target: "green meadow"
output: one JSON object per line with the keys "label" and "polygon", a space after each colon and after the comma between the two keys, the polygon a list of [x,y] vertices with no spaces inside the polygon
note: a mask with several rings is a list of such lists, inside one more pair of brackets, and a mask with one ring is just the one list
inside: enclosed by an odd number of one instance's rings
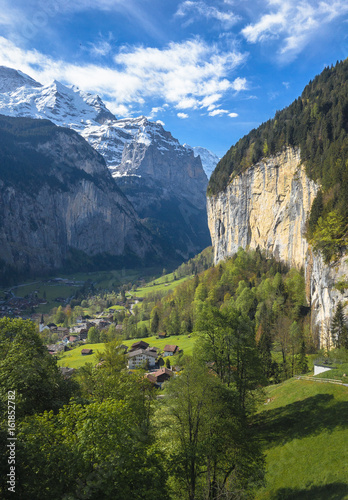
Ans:
{"label": "green meadow", "polygon": [[266,388],[265,397],[256,419],[256,429],[266,456],[266,485],[256,494],[256,500],[348,500],[348,387],[328,383],[291,379],[281,384]]}
{"label": "green meadow", "polygon": [[[102,354],[105,344],[103,343],[99,343],[95,344],[86,344],[75,348],[62,354],[59,358],[58,363],[59,366],[73,368],[79,368],[89,362],[96,364],[98,360],[97,351]],[[139,339],[122,340],[122,344],[126,345],[129,347],[134,343],[140,340],[147,342],[151,346],[157,347],[163,350],[166,344],[174,344],[179,346],[180,350],[183,350],[184,354],[192,355],[194,343],[194,337],[187,335],[182,335],[178,336],[174,336],[163,339],[157,339],[155,336]],[[89,355],[82,355],[81,352],[84,348],[93,349],[93,354]],[[177,356],[173,356],[172,360],[177,359]]]}

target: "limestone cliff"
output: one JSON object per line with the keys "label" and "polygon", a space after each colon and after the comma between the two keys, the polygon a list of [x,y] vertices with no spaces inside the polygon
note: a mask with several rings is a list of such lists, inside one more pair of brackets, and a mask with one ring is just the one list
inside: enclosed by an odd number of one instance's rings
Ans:
{"label": "limestone cliff", "polygon": [[92,258],[121,258],[127,254],[143,260],[149,252],[154,256],[157,252],[152,243],[152,237],[139,220],[132,206],[114,182],[103,158],[76,133],[70,130],[58,127],[46,120],[0,117],[0,256],[2,267],[11,266],[22,272],[38,272],[60,268],[72,252],[81,260],[86,256]]}
{"label": "limestone cliff", "polygon": [[326,266],[320,256],[312,251],[305,237],[306,220],[319,186],[307,177],[300,156],[299,148],[289,148],[275,156],[263,159],[245,171],[231,179],[225,190],[208,198],[208,222],[215,253],[215,263],[235,253],[239,247],[261,248],[278,259],[298,268],[304,268],[307,286],[307,297],[312,309],[313,328],[320,330],[323,343],[325,325],[342,296],[333,286],[337,278],[348,274],[348,269],[344,260],[334,265]]}

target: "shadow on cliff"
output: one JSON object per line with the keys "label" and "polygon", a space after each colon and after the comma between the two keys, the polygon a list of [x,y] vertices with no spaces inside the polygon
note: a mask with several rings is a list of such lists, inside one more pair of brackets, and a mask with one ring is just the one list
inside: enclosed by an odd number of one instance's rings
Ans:
{"label": "shadow on cliff", "polygon": [[342,500],[348,498],[348,485],[340,482],[336,482],[321,486],[312,486],[307,489],[285,488],[279,489],[274,495],[270,497],[273,500]]}
{"label": "shadow on cliff", "polygon": [[255,422],[256,429],[266,448],[278,445],[282,445],[293,440],[315,435],[320,433],[324,430],[333,431],[336,427],[348,428],[348,402],[340,401],[335,401],[334,396],[327,394],[319,394],[285,406],[271,410],[265,411],[258,415]]}

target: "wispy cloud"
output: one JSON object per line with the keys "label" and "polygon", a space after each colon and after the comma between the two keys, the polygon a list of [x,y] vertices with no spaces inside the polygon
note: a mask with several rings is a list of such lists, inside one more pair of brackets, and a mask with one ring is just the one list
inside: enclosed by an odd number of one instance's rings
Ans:
{"label": "wispy cloud", "polygon": [[322,27],[327,24],[344,15],[348,12],[348,3],[344,0],[335,0],[331,1],[323,0],[319,2],[315,0],[268,0],[268,12],[264,12],[258,21],[245,27],[241,32],[248,42],[253,43],[270,41],[276,39],[280,41],[280,47],[278,51],[278,57],[283,61],[291,61],[300,53],[313,37],[317,35]]}
{"label": "wispy cloud", "polygon": [[202,1],[195,1],[187,0],[180,4],[176,12],[175,16],[186,18],[186,23],[187,25],[200,18],[205,18],[210,20],[214,20],[218,21],[223,24],[225,28],[228,28],[235,24],[240,20],[239,16],[230,11],[220,10],[214,6],[211,6],[206,3]]}
{"label": "wispy cloud", "polygon": [[112,47],[110,43],[105,40],[101,40],[95,43],[90,43],[89,50],[90,54],[95,57],[103,57],[107,55],[111,52]]}
{"label": "wispy cloud", "polygon": [[176,114],[178,115],[177,116],[182,119],[186,119],[190,116],[189,115],[185,113],[180,112]]}
{"label": "wispy cloud", "polygon": [[219,107],[218,103],[228,91],[240,92],[248,87],[245,78],[236,77],[233,81],[230,77],[247,56],[237,51],[222,53],[216,45],[210,45],[199,39],[190,40],[180,43],[171,43],[163,49],[147,47],[123,47],[114,57],[114,67],[105,67],[94,64],[77,65],[61,60],[55,60],[35,50],[25,50],[18,47],[4,37],[0,37],[0,64],[14,67],[28,74],[42,83],[48,83],[56,79],[68,84],[75,84],[83,90],[96,91],[112,104],[112,109],[115,113],[128,110],[133,106],[143,105],[148,99],[157,100],[159,106],[171,106],[179,110],[202,108],[211,111]]}

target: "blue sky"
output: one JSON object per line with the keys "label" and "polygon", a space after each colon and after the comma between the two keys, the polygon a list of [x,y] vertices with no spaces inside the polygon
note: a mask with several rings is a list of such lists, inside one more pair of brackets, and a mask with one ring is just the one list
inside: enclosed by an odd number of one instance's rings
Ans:
{"label": "blue sky", "polygon": [[0,0],[0,64],[20,69],[42,83],[49,83],[55,79],[99,94],[117,117],[145,115],[155,121],[160,120],[176,138],[193,146],[203,146],[221,156],[241,137],[297,98],[307,83],[326,66],[348,57],[348,4],[346,0],[270,0],[266,1],[230,0],[17,0],[14,6],[12,0]]}

